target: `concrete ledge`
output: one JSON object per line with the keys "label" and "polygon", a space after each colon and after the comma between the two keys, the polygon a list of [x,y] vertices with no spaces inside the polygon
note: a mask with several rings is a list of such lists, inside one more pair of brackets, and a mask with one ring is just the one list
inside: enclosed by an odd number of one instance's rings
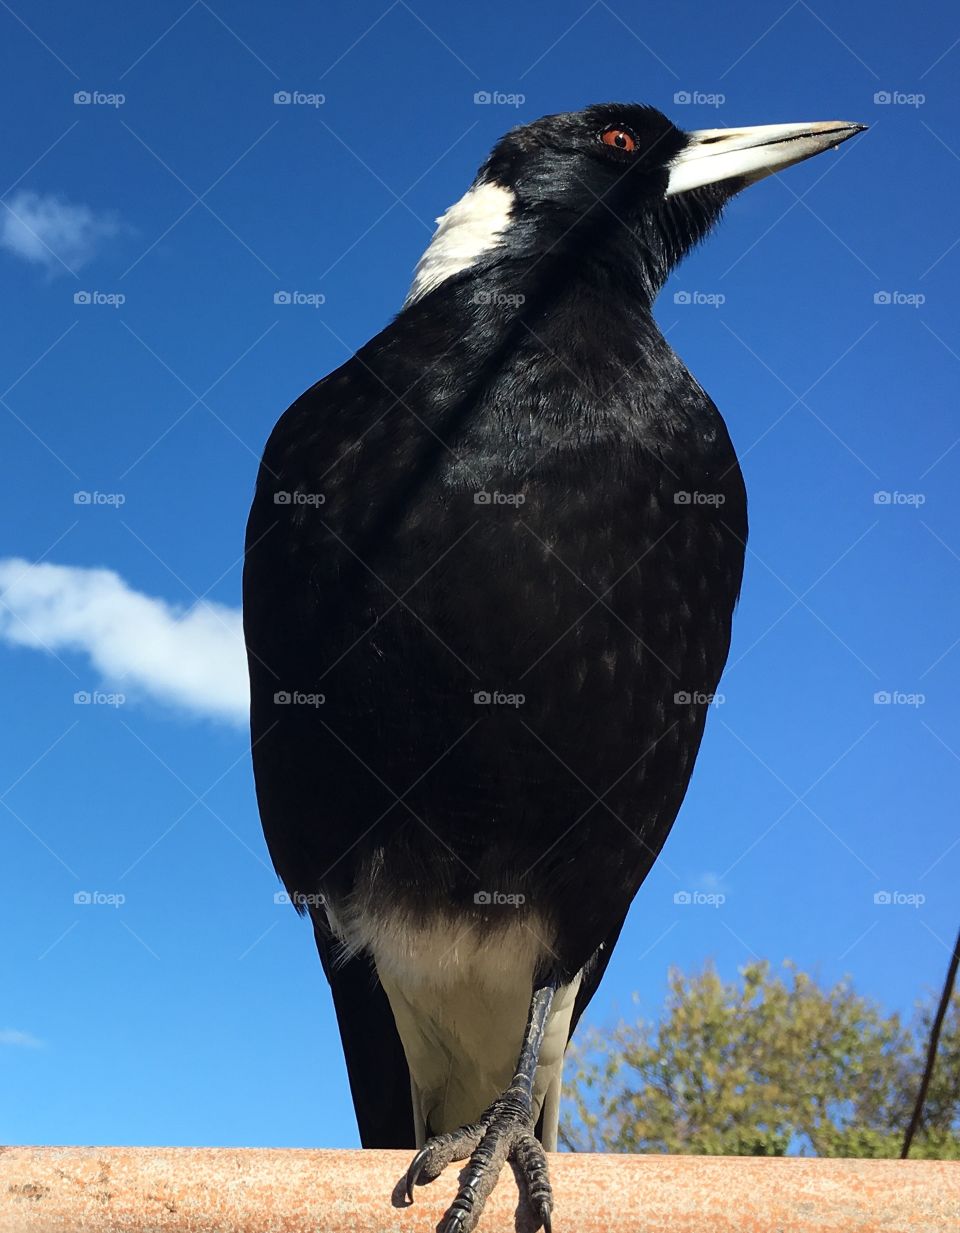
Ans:
{"label": "concrete ledge", "polygon": [[[432,1233],[455,1192],[455,1166],[434,1183],[418,1189],[414,1206],[405,1208],[398,1183],[408,1163],[409,1153],[389,1152],[144,1148],[0,1147],[0,1233],[366,1233]],[[552,1154],[556,1233],[806,1233],[960,1233],[960,1163],[949,1162],[590,1155]],[[481,1233],[513,1233],[530,1228],[523,1214],[516,1220],[517,1186],[507,1168],[478,1226]]]}

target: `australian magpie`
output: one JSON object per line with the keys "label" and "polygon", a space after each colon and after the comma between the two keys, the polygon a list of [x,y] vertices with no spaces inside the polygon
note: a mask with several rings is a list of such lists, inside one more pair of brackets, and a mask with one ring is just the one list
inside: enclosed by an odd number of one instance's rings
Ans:
{"label": "australian magpie", "polygon": [[465,195],[443,215],[398,316],[357,354],[302,395],[281,418],[265,447],[247,532],[243,606],[251,677],[253,759],[262,825],[275,866],[297,908],[309,914],[337,1015],[363,1145],[419,1148],[407,1175],[407,1195],[453,1161],[470,1159],[444,1229],[470,1233],[505,1159],[515,1160],[537,1223],[550,1227],[551,1196],[544,1150],[556,1147],[563,1050],[603,973],[631,902],[666,840],[684,796],[728,647],[748,536],[745,490],[733,447],[718,409],[663,339],[651,308],[669,272],[718,220],[726,202],[746,185],[844,141],[864,126],[836,121],[685,132],[648,106],[605,104],[519,126],[500,140]]}

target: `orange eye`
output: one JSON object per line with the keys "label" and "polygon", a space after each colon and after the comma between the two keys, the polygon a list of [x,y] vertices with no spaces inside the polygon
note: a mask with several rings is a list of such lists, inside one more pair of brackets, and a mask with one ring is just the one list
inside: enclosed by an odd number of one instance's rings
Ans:
{"label": "orange eye", "polygon": [[603,131],[600,135],[601,142],[606,145],[627,152],[634,152],[636,148],[636,141],[632,133],[628,130],[614,126]]}

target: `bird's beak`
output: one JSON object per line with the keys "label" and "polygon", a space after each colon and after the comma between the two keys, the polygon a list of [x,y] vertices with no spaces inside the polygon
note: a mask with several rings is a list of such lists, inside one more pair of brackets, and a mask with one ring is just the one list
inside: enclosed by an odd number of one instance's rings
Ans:
{"label": "bird's beak", "polygon": [[669,196],[706,185],[731,180],[741,180],[748,184],[835,146],[867,127],[861,124],[837,121],[767,125],[733,129],[698,130],[688,133],[689,144],[672,162],[665,196]]}

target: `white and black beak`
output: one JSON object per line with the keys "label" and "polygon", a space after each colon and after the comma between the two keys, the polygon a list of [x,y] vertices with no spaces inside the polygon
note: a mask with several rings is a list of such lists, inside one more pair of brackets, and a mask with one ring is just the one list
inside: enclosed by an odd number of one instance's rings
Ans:
{"label": "white and black beak", "polygon": [[766,125],[731,129],[712,129],[692,131],[688,134],[689,143],[673,161],[670,167],[666,197],[729,180],[740,180],[745,186],[837,145],[865,129],[866,125],[839,121]]}

